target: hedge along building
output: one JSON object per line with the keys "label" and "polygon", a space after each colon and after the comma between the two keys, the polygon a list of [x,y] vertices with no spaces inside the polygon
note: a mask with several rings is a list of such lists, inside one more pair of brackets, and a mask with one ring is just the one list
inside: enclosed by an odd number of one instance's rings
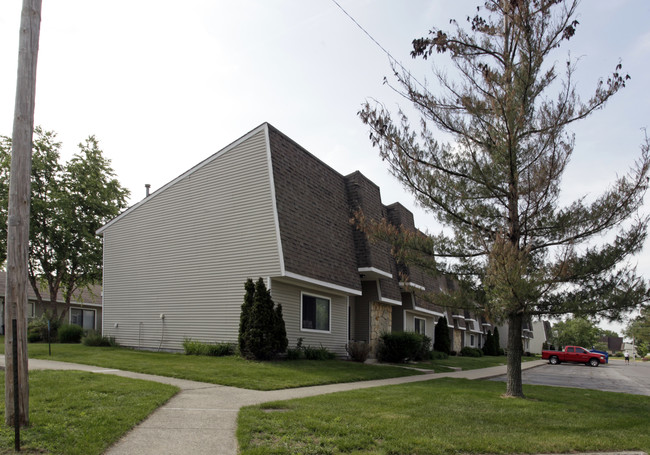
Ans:
{"label": "hedge along building", "polygon": [[[421,331],[432,337],[436,319],[446,313],[450,322],[455,320],[445,310],[420,300],[400,282],[398,268],[387,244],[370,242],[350,222],[353,213],[360,208],[369,219],[385,218],[406,229],[415,229],[412,214],[400,204],[382,205],[379,188],[357,171],[344,177],[266,122],[156,191],[99,229],[104,241],[103,319],[104,335],[113,336],[121,345],[149,349],[180,350],[184,338],[212,342],[236,342],[245,279],[263,277],[276,303],[281,303],[290,347],[301,337],[304,345],[323,346],[343,357],[348,340],[365,341],[375,345],[381,333],[393,330]],[[430,277],[411,269],[413,286],[429,291],[442,289],[449,280]]]}

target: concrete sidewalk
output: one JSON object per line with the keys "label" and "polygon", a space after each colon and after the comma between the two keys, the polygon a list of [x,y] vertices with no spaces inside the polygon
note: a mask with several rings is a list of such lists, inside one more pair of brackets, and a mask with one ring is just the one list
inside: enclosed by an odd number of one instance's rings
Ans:
{"label": "concrete sidewalk", "polygon": [[[47,369],[64,370],[78,370],[155,381],[180,387],[180,392],[158,409],[104,453],[108,455],[175,454],[200,454],[237,455],[236,426],[237,415],[240,407],[272,401],[306,397],[357,389],[424,381],[445,377],[475,379],[483,379],[505,374],[506,366],[501,366],[474,370],[435,374],[431,373],[421,375],[370,381],[327,385],[272,391],[257,391],[172,378],[70,363],[36,359],[29,359],[29,370]],[[521,369],[529,369],[547,363],[541,360],[523,363]],[[0,365],[4,366],[4,356],[0,356]]]}

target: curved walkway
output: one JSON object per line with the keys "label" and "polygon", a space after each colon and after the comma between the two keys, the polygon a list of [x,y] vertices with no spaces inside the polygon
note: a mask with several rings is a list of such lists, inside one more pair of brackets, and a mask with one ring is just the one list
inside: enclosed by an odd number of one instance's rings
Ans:
{"label": "curved walkway", "polygon": [[[358,389],[423,381],[446,377],[474,379],[484,379],[504,374],[506,366],[499,366],[476,370],[460,371],[450,373],[428,374],[370,381],[336,384],[271,391],[258,391],[159,376],[71,363],[37,359],[29,359],[29,369],[80,370],[159,382],[179,387],[181,391],[106,451],[106,455],[179,454],[190,453],[196,455],[208,454],[237,455],[236,424],[238,411],[242,407],[272,401],[292,399]],[[547,363],[541,360],[523,363],[521,369],[528,369]],[[0,364],[4,367],[4,356],[0,356]]]}

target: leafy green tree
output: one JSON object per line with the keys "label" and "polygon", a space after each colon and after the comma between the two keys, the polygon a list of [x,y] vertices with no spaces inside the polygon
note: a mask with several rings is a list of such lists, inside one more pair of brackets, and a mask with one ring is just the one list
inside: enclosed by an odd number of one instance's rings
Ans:
{"label": "leafy green tree", "polygon": [[574,79],[576,60],[563,65],[563,79],[557,66],[558,48],[577,33],[577,0],[486,0],[475,16],[469,17],[467,30],[452,20],[452,32],[433,28],[428,36],[413,41],[412,56],[426,59],[450,57],[451,68],[434,69],[436,85],[432,92],[421,86],[408,73],[395,71],[397,90],[413,105],[421,117],[414,123],[401,109],[396,116],[380,104],[366,102],[359,114],[370,130],[370,137],[393,174],[412,192],[418,204],[428,209],[448,229],[437,235],[426,236],[390,229],[389,223],[366,222],[361,227],[372,235],[392,242],[400,260],[431,268],[432,273],[452,274],[460,280],[459,292],[427,296],[438,304],[463,306],[486,311],[493,321],[508,323],[506,396],[523,397],[521,370],[523,320],[539,315],[598,315],[614,318],[648,298],[646,283],[625,260],[640,250],[646,237],[648,217],[637,215],[647,188],[650,163],[650,142],[646,136],[638,162],[598,196],[582,197],[564,206],[560,201],[561,178],[572,155],[575,140],[566,129],[575,122],[588,117],[625,86],[628,76],[621,72],[620,62],[609,78],[600,81],[586,102],[578,96]]}
{"label": "leafy green tree", "polygon": [[[33,141],[32,162],[29,261],[29,280],[39,302],[44,304],[54,319],[63,320],[67,314],[73,294],[76,290],[88,287],[102,281],[102,242],[95,232],[104,224],[119,214],[127,205],[128,190],[124,189],[116,179],[109,160],[105,158],[96,139],[92,135],[79,145],[79,150],[68,163],[60,163],[61,143],[56,141],[56,133],[37,127]],[[1,136],[0,144],[0,265],[6,260],[6,234],[8,191],[5,177],[9,174],[11,138]],[[60,300],[59,295],[65,303],[63,311],[59,314],[56,302]]]}
{"label": "leafy green tree", "polygon": [[631,340],[634,341],[638,355],[645,356],[650,350],[650,307],[645,306],[637,317],[630,321],[626,328],[625,327],[624,335]]}
{"label": "leafy green tree", "polygon": [[599,338],[603,335],[603,331],[592,322],[585,318],[579,317],[569,319],[557,323],[553,325],[553,342],[559,349],[568,345],[581,346],[589,349],[597,343]]}
{"label": "leafy green tree", "polygon": [[434,346],[433,344],[434,351],[442,352],[448,354],[449,354],[451,350],[451,346],[447,318],[443,316],[439,318],[437,323],[435,327],[434,338]]}

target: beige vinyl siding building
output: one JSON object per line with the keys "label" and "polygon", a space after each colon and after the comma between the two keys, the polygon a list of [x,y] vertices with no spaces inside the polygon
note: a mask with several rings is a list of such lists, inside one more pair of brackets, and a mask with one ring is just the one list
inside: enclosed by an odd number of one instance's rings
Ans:
{"label": "beige vinyl siding building", "polygon": [[104,242],[104,320],[105,334],[115,337],[121,344],[144,348],[179,349],[184,338],[212,341],[236,341],[245,279],[281,275],[282,265],[275,214],[266,137],[263,131],[256,131],[187,172],[103,228]]}
{"label": "beige vinyl siding building", "polygon": [[[379,187],[358,172],[343,176],[269,124],[263,124],[140,201],[98,231],[104,238],[103,334],[114,337],[121,345],[154,350],[181,350],[184,338],[210,342],[237,342],[245,279],[264,279],[275,303],[282,305],[289,346],[294,347],[300,338],[304,346],[323,346],[342,357],[346,355],[345,345],[351,340],[367,342],[375,349],[383,331],[421,329],[432,337],[434,316],[443,310],[414,306],[404,307],[404,302],[415,302],[412,293],[399,279],[405,269],[392,257],[388,243],[370,242],[349,220],[358,209],[370,220],[388,219],[401,229],[414,229],[413,215],[400,204],[382,205]],[[437,291],[436,283],[419,276],[418,288]]]}
{"label": "beige vinyl siding building", "polygon": [[[306,259],[293,252],[290,261],[285,261],[272,168],[269,126],[263,125],[183,174],[106,225],[100,231],[104,238],[104,334],[115,338],[122,345],[147,349],[180,350],[184,339],[189,338],[210,342],[236,342],[246,279],[264,278],[275,302],[282,304],[290,347],[301,337],[304,345],[324,346],[343,357],[348,339],[348,296],[361,293],[355,269],[348,266],[353,278],[329,280],[322,267],[315,271],[303,270],[300,265],[313,266],[312,253]],[[327,331],[303,329],[301,321],[302,294],[324,296],[331,304]],[[293,212],[302,198],[300,192],[290,186],[287,190],[297,201],[288,205],[283,197],[280,213]],[[300,244],[287,237],[283,246],[299,252]],[[309,231],[300,243],[308,242]],[[351,228],[344,219],[346,231]],[[327,272],[337,269],[333,264]],[[351,232],[348,247],[352,247]]]}
{"label": "beige vinyl siding building", "polygon": [[[93,285],[88,288],[84,288],[75,290],[72,297],[69,309],[64,317],[63,322],[80,326],[86,331],[94,331],[101,332],[102,328],[102,289],[100,285]],[[41,317],[48,311],[51,315],[53,311],[52,304],[40,303],[31,285],[27,284],[28,305],[27,316],[28,320]],[[6,281],[6,271],[0,271],[0,335],[3,335],[5,326],[4,317],[4,304]],[[60,293],[56,306],[57,315],[62,315],[66,310],[66,304]],[[41,296],[45,298],[49,298],[49,292],[46,288],[42,288],[40,292]]]}

